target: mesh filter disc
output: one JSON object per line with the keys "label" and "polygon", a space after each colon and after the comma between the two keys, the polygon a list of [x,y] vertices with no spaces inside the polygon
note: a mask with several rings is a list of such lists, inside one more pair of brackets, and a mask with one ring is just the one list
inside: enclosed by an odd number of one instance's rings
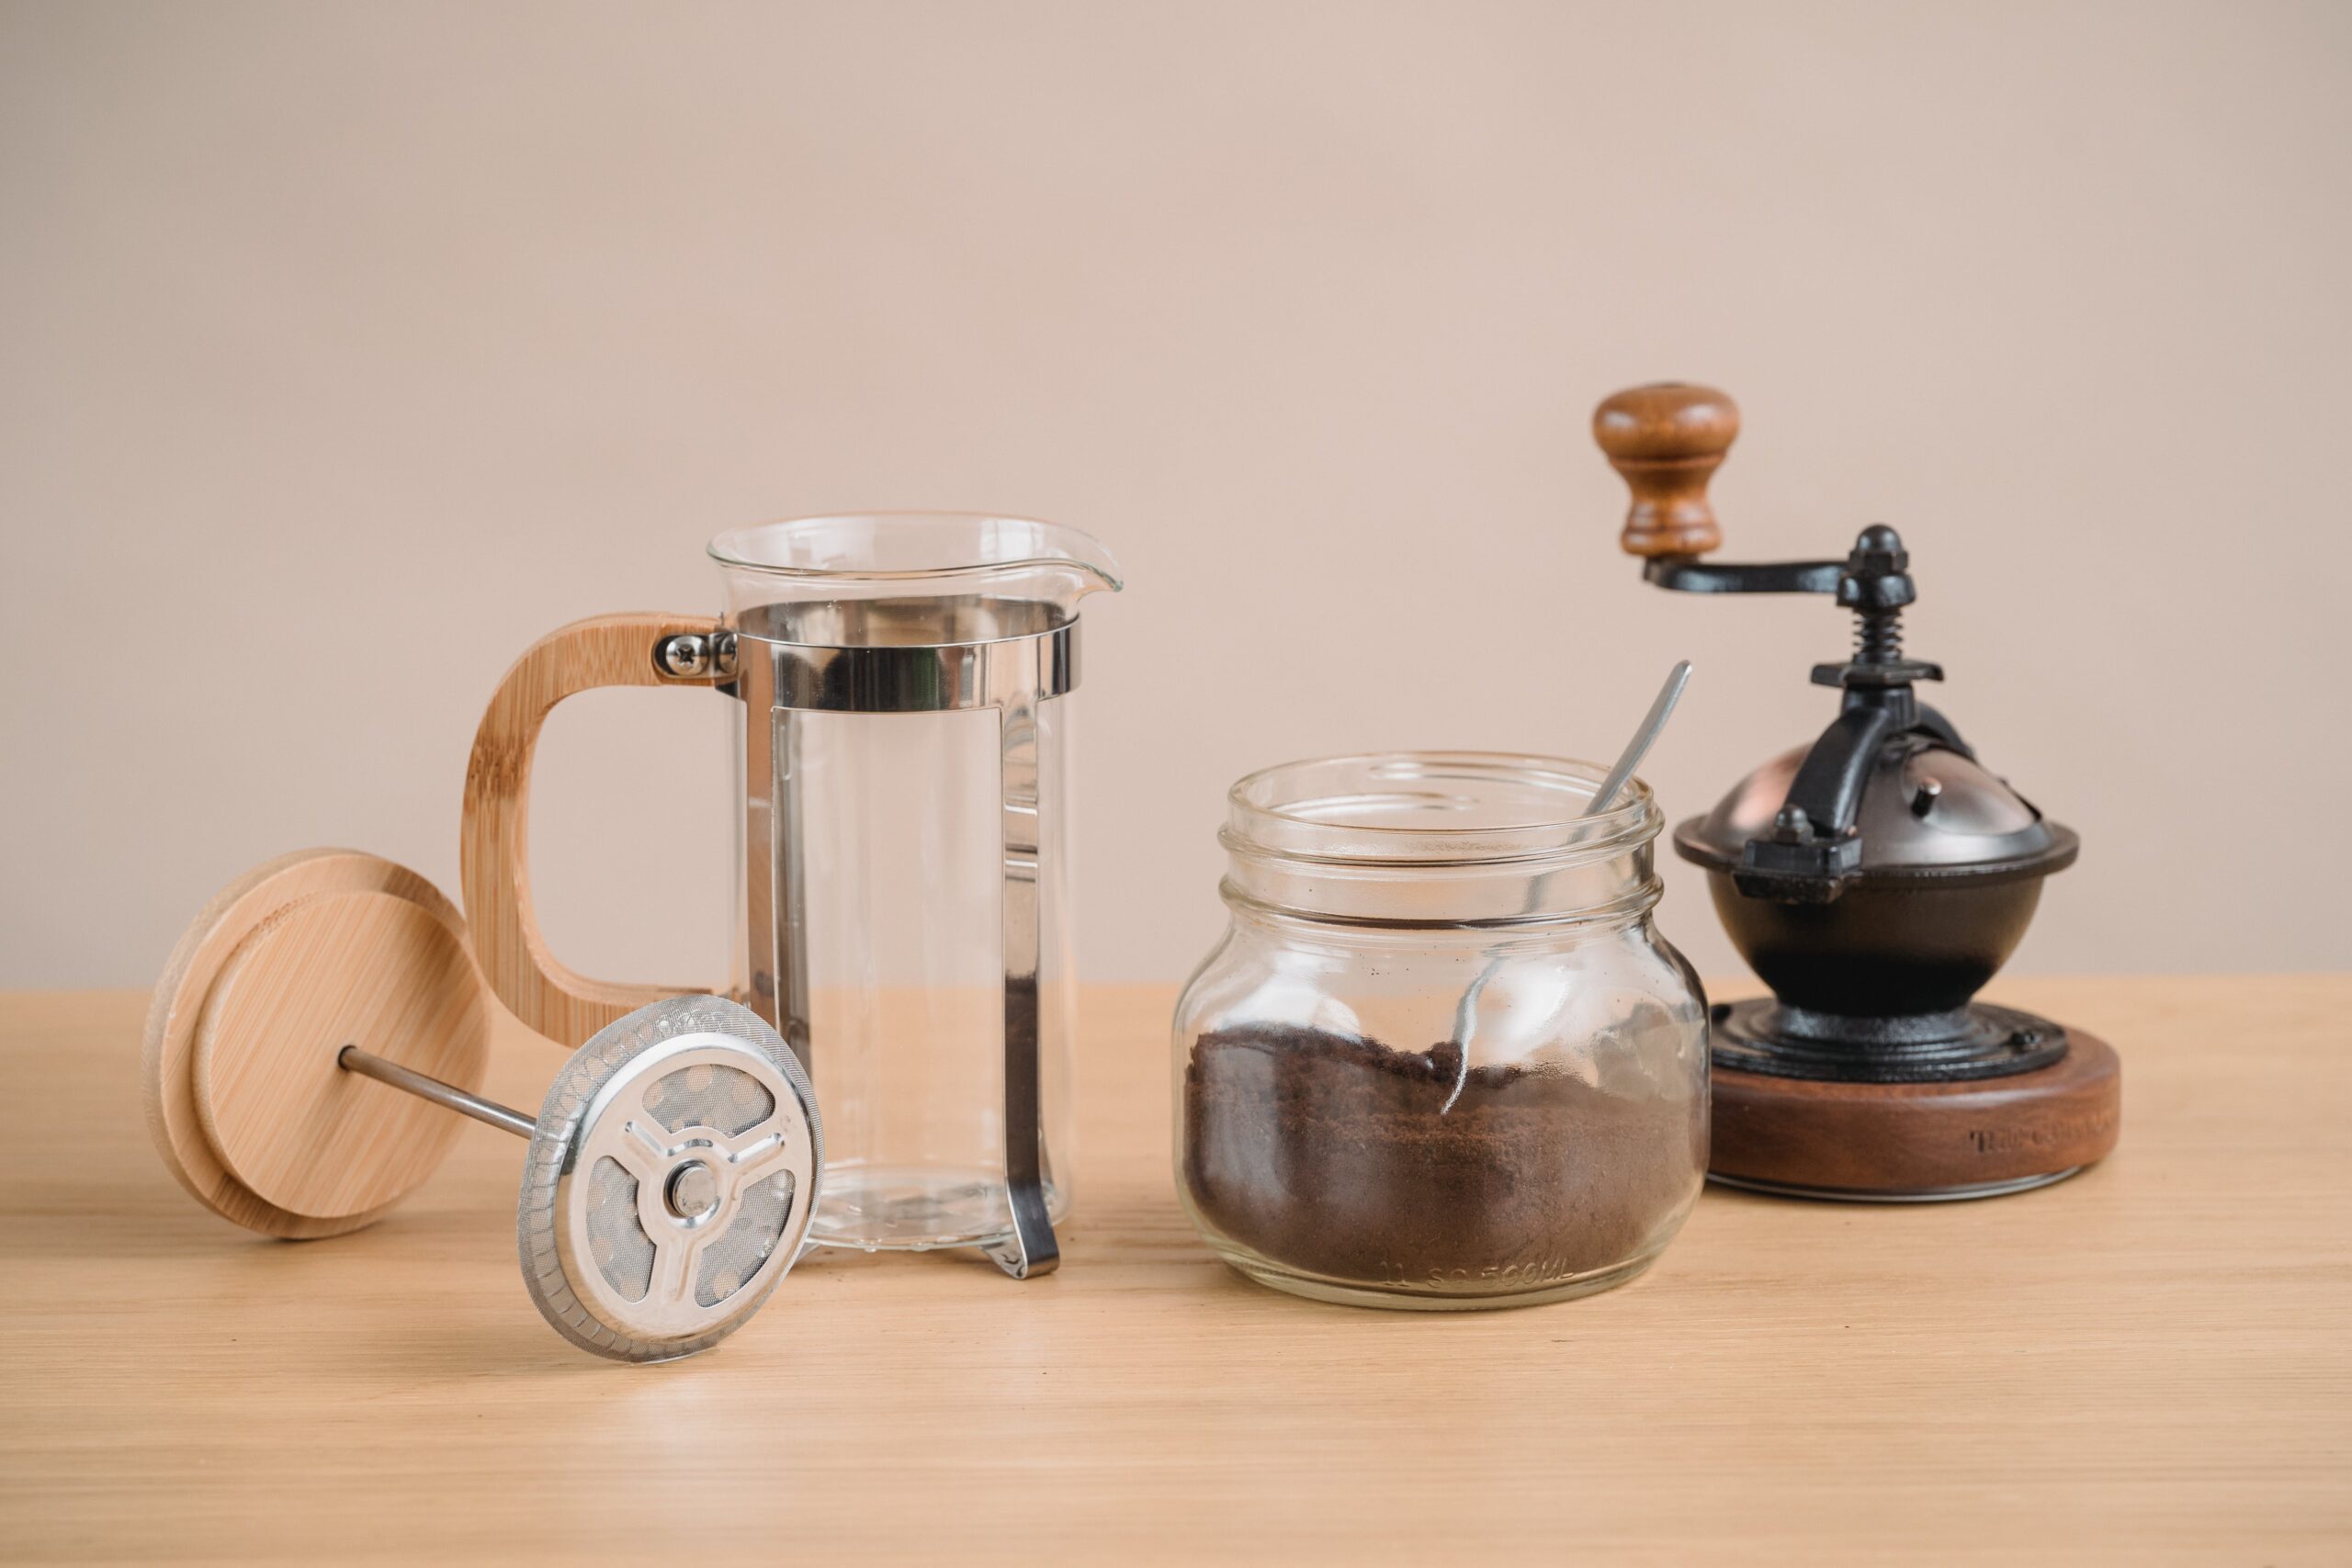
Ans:
{"label": "mesh filter disc", "polygon": [[526,1161],[518,1214],[518,1245],[526,1283],[543,1315],[573,1344],[618,1359],[670,1360],[707,1348],[752,1316],[797,1257],[816,1201],[822,1165],[822,1129],[807,1075],[786,1043],[756,1013],[716,997],[685,997],[656,1003],[609,1024],[578,1051],[550,1086]]}
{"label": "mesh filter disc", "polygon": [[637,1211],[639,1182],[610,1155],[598,1157],[591,1169],[589,1202],[590,1258],[608,1285],[628,1302],[641,1302],[651,1287],[657,1250]]}

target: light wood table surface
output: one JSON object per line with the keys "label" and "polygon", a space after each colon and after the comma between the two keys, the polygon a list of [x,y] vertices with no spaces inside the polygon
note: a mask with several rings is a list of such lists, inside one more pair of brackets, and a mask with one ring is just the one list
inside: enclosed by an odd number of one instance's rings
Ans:
{"label": "light wood table surface", "polygon": [[[1813,1205],[1711,1190],[1660,1264],[1628,1289],[1549,1308],[1437,1316],[1326,1307],[1255,1288],[1211,1259],[1181,1214],[1168,1177],[1166,987],[1088,993],[1079,1204],[1057,1276],[1021,1285],[972,1258],[819,1255],[795,1270],[756,1321],[710,1357],[662,1368],[608,1366],[565,1348],[524,1297],[512,1241],[519,1144],[475,1126],[429,1188],[374,1230],[310,1245],[255,1240],[202,1212],[169,1180],[148,1145],[136,1082],[141,995],[19,994],[0,998],[0,1559],[92,1561],[989,1562],[1207,1560],[1776,1562],[2340,1563],[2352,1560],[2352,977],[2015,981],[2000,996],[2103,1033],[2125,1057],[2123,1142],[2108,1164],[2057,1188],[1996,1201],[1926,1207]],[[559,1053],[507,1023],[492,1089],[532,1104]]]}

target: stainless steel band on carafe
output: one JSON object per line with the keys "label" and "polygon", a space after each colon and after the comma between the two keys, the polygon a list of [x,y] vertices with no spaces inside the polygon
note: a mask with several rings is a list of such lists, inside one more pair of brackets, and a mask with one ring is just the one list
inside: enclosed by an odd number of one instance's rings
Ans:
{"label": "stainless steel band on carafe", "polygon": [[1055,743],[1039,721],[1041,705],[1071,691],[1078,682],[1078,624],[1042,602],[968,596],[762,606],[740,615],[709,651],[725,690],[744,703],[743,855],[748,984],[744,1003],[762,1014],[814,1071],[803,857],[778,850],[802,840],[800,744],[804,715],[928,715],[993,709],[998,716],[1001,789],[1004,1143],[1012,1235],[985,1249],[1008,1274],[1025,1279],[1053,1270],[1059,1258],[1046,1199],[1039,1053],[1041,916],[1039,895],[1040,748]]}

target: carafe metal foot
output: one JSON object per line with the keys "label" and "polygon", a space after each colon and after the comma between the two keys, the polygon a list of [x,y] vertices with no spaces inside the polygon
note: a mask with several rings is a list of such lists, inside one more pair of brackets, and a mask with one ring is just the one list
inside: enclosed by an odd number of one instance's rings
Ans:
{"label": "carafe metal foot", "polygon": [[985,1249],[993,1261],[1013,1279],[1025,1280],[1054,1271],[1060,1258],[1043,1189],[1042,1106],[1040,1102],[1038,970],[1042,940],[1039,896],[1039,786],[1037,696],[1032,692],[1016,696],[1001,708],[1003,891],[1002,897],[1004,1080],[1004,1122],[1008,1190],[1014,1230],[1012,1238]]}

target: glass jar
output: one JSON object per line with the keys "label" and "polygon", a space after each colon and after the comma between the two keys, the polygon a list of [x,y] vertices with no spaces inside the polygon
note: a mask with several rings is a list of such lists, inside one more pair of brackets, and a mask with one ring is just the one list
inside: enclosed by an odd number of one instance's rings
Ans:
{"label": "glass jar", "polygon": [[1176,1181],[1192,1219],[1220,1257],[1261,1283],[1323,1300],[1421,1310],[1533,1304],[1602,1290],[1638,1275],[1676,1235],[1702,1185],[1708,1146],[1706,1010],[1696,975],[1656,929],[1653,846],[1664,818],[1640,781],[1607,813],[1581,816],[1606,770],[1543,757],[1469,753],[1389,753],[1292,763],[1244,777],[1230,792],[1224,896],[1231,926],[1184,989],[1173,1021]]}

